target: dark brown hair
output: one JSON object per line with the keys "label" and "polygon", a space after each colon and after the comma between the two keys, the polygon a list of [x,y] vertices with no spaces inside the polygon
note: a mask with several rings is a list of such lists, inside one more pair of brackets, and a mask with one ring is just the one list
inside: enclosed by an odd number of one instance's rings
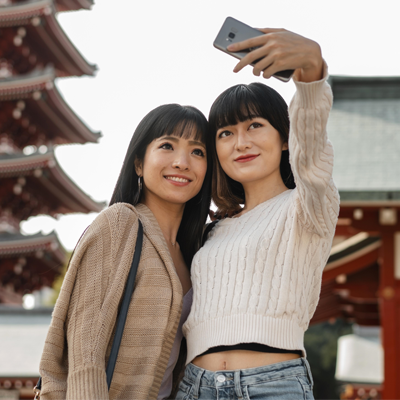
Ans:
{"label": "dark brown hair", "polygon": [[158,107],[147,114],[138,125],[130,142],[122,168],[109,205],[119,202],[125,202],[134,205],[140,202],[138,183],[138,176],[135,169],[135,160],[143,161],[147,147],[152,141],[165,135],[169,135],[186,138],[190,138],[195,132],[194,140],[198,140],[206,145],[207,169],[206,175],[200,192],[186,203],[181,223],[178,232],[177,237],[186,265],[190,269],[192,259],[196,251],[200,248],[203,229],[208,215],[211,198],[211,187],[212,161],[210,147],[212,142],[206,118],[198,109],[190,106],[183,106],[176,104],[166,104]]}
{"label": "dark brown hair", "polygon": [[[217,157],[215,136],[218,129],[257,117],[261,117],[267,120],[279,133],[283,143],[288,143],[289,133],[289,120],[287,104],[281,96],[273,89],[261,83],[252,83],[248,85],[240,84],[227,89],[216,99],[211,108],[209,116],[210,132],[212,136],[213,173],[212,182],[212,198],[218,209],[218,213],[223,215],[227,213],[239,211],[245,202],[245,193],[242,185],[228,176],[222,168]],[[296,188],[289,161],[289,150],[284,150],[282,154],[280,165],[282,180],[288,189]]]}

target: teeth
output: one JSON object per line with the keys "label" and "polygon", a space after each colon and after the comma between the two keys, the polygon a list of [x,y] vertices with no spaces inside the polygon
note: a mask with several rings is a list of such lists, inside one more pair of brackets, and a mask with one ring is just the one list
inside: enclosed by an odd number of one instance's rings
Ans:
{"label": "teeth", "polygon": [[178,182],[189,182],[189,180],[187,179],[176,177],[169,176],[168,178],[167,176],[167,179],[172,180]]}

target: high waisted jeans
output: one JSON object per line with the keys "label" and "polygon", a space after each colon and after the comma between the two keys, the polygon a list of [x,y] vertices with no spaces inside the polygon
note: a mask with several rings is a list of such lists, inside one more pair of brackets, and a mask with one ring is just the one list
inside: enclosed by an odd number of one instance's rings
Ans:
{"label": "high waisted jeans", "polygon": [[214,372],[197,367],[192,364],[187,365],[184,377],[180,385],[176,400],[190,400],[194,399],[205,400],[259,400],[263,399],[280,400],[313,400],[313,381],[308,361],[304,358],[282,362],[261,367],[239,370],[226,371],[226,370]]}

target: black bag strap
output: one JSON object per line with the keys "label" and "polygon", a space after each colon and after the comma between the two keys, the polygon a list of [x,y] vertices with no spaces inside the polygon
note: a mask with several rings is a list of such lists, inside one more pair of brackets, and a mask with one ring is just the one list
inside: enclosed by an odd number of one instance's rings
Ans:
{"label": "black bag strap", "polygon": [[204,245],[207,239],[207,237],[210,232],[214,227],[219,220],[214,220],[214,221],[208,224],[207,225],[203,233],[202,242],[202,246]]}
{"label": "black bag strap", "polygon": [[[141,221],[139,220],[138,232],[134,255],[124,291],[122,303],[117,319],[117,324],[115,336],[113,342],[111,351],[106,370],[108,390],[110,387],[118,354],[123,332],[131,299],[134,289],[134,285],[136,277],[142,249],[143,237],[143,227]],[[34,399],[39,399],[42,385],[42,377],[40,377],[34,389],[35,396]]]}
{"label": "black bag strap", "polygon": [[131,267],[127,280],[120,310],[118,316],[116,330],[112,346],[111,351],[106,370],[108,390],[110,388],[121,341],[129,307],[134,288],[135,280],[142,250],[143,236],[143,227],[139,219],[139,224],[135,250]]}

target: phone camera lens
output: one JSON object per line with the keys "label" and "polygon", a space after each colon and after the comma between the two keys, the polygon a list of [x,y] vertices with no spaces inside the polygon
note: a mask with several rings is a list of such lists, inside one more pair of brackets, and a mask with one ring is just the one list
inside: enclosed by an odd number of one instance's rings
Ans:
{"label": "phone camera lens", "polygon": [[235,34],[231,32],[228,34],[229,38],[234,39],[235,38]]}

